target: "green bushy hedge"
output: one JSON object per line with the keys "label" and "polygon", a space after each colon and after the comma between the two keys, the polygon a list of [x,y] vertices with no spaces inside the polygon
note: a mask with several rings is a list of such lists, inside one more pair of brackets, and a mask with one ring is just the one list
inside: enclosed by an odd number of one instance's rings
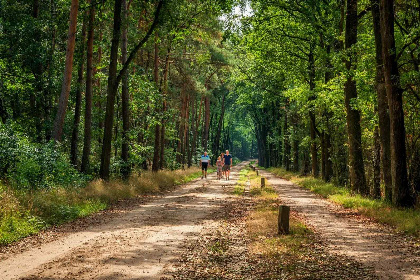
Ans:
{"label": "green bushy hedge", "polygon": [[86,183],[86,177],[78,172],[70,163],[67,156],[60,151],[59,147],[56,143],[52,142],[41,144],[30,142],[27,137],[14,131],[11,126],[4,125],[0,125],[0,177],[9,181],[14,188],[18,189],[29,190],[51,188],[58,186],[64,187],[69,186],[77,187]]}

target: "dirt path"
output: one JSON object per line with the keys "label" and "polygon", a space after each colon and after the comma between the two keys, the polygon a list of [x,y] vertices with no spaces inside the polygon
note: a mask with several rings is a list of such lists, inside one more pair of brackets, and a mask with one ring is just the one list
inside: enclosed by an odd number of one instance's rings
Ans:
{"label": "dirt path", "polygon": [[265,171],[260,171],[262,176],[266,177],[268,181],[279,193],[282,201],[291,206],[291,209],[304,215],[308,223],[320,235],[330,252],[352,257],[366,265],[374,268],[378,276],[382,279],[420,279],[420,248],[409,238],[402,235],[395,234],[391,229],[350,214],[340,207],[328,201],[317,196],[309,191],[303,189],[286,180],[277,177]]}
{"label": "dirt path", "polygon": [[[20,251],[0,254],[0,279],[47,279],[51,280],[66,279],[156,279],[163,277],[172,278],[177,269],[177,262],[184,251],[186,244],[200,244],[200,238],[207,242],[214,237],[212,231],[220,233],[217,228],[224,225],[229,233],[227,238],[237,237],[230,241],[236,249],[233,253],[246,274],[252,265],[252,261],[248,264],[246,254],[246,246],[238,233],[232,234],[235,226],[226,222],[226,206],[238,205],[239,217],[243,217],[243,206],[239,204],[238,197],[233,198],[231,193],[238,177],[238,171],[246,164],[244,163],[234,168],[229,182],[215,180],[215,174],[211,174],[207,180],[196,180],[162,197],[152,199],[147,202],[140,199],[122,211],[101,215],[98,222],[87,221],[88,226],[82,226],[59,236],[52,241],[33,243]],[[381,279],[420,279],[420,254],[418,245],[411,244],[410,240],[401,235],[397,235],[387,228],[352,215],[332,203],[262,170],[261,172],[277,190],[283,202],[288,204],[306,218],[308,224],[320,235],[327,250],[351,266],[351,259],[373,268]],[[225,263],[232,264],[232,257]],[[235,264],[231,271],[238,269]],[[358,280],[364,277],[355,276]],[[236,279],[251,279],[240,277]]]}
{"label": "dirt path", "polygon": [[0,261],[0,279],[4,280],[9,279],[158,279],[171,271],[172,261],[178,258],[182,247],[186,240],[196,238],[199,232],[205,227],[210,227],[217,224],[217,220],[222,218],[220,209],[227,202],[228,195],[223,189],[222,185],[234,185],[238,175],[238,171],[242,165],[233,168],[230,181],[217,181],[214,174],[209,175],[207,180],[196,180],[167,195],[144,204],[140,204],[111,218],[108,222],[98,225],[92,225],[81,231],[70,234],[56,240],[16,254]]}

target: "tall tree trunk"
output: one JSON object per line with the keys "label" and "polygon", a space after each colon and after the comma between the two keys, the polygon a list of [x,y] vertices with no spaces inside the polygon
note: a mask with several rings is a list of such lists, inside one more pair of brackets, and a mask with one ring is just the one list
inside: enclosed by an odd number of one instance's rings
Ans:
{"label": "tall tree trunk", "polygon": [[[124,178],[128,177],[130,173],[129,156],[129,138],[130,122],[129,99],[128,71],[123,75],[122,80],[122,120],[123,122],[121,160],[122,158],[123,166],[121,172]],[[126,63],[127,59],[128,23],[127,19],[128,17],[128,9],[126,0],[122,0],[122,6],[123,12],[122,12],[124,24],[122,34],[122,49],[121,47],[122,55],[122,64]]]}
{"label": "tall tree trunk", "polygon": [[384,74],[382,52],[382,43],[380,25],[380,9],[379,4],[380,0],[371,0],[373,24],[373,28],[375,37],[376,57],[376,70],[375,83],[377,95],[379,124],[379,130],[381,150],[380,149],[381,157],[380,155],[382,170],[382,174],[385,187],[385,199],[392,202],[392,185],[391,162],[390,133],[390,122],[388,110],[389,110],[384,78]]}
{"label": "tall tree trunk", "polygon": [[91,149],[91,137],[92,115],[92,109],[93,87],[93,50],[94,32],[94,28],[95,10],[94,5],[90,5],[89,14],[88,38],[87,41],[87,58],[86,81],[85,104],[84,137],[84,141],[82,158],[81,171],[87,173],[89,166],[89,160]]}
{"label": "tall tree trunk", "polygon": [[400,85],[400,77],[396,57],[396,51],[394,33],[394,0],[381,0],[381,25],[382,51],[384,66],[385,85],[386,89],[389,108],[390,124],[391,162],[392,185],[393,189],[392,196],[392,202],[398,206],[413,206],[414,202],[408,183],[406,159],[405,133],[404,116],[402,100],[403,91]]}
{"label": "tall tree trunk", "polygon": [[110,175],[111,143],[112,145],[112,135],[114,116],[114,106],[116,94],[116,88],[117,84],[116,82],[117,74],[118,52],[119,42],[121,35],[121,18],[122,0],[115,0],[114,11],[113,38],[112,36],[109,70],[109,73],[107,89],[107,101],[105,117],[103,142],[101,159],[100,176],[103,179],[108,180]]}
{"label": "tall tree trunk", "polygon": [[[152,171],[156,172],[159,170],[160,166],[160,156],[161,148],[160,150],[161,140],[161,125],[156,123],[155,132],[154,153],[152,169]],[[157,88],[159,85],[159,62],[158,41],[158,34],[156,31],[155,35],[154,52],[155,50],[154,61],[154,80]]]}
{"label": "tall tree trunk", "polygon": [[290,144],[290,136],[288,130],[288,114],[286,110],[284,113],[284,119],[283,134],[284,146],[283,150],[284,150],[283,160],[283,164],[284,168],[288,171],[290,170],[290,155],[291,151]]}
{"label": "tall tree trunk", "polygon": [[[316,140],[316,125],[315,114],[313,110],[313,105],[310,105],[309,118],[310,116],[310,126],[311,148],[312,170],[312,175],[317,178],[319,173],[318,160],[318,154]],[[313,47],[312,44],[310,48],[308,69],[309,75],[309,83],[311,94],[309,100],[312,101],[316,98],[314,93],[315,85],[315,63],[313,51]]]}
{"label": "tall tree trunk", "polygon": [[222,103],[220,117],[219,117],[217,129],[214,143],[213,144],[213,154],[216,156],[218,156],[220,145],[220,141],[222,129],[223,119],[224,119],[225,107],[225,102],[226,94],[227,93],[223,92]]}
{"label": "tall tree trunk", "polygon": [[80,59],[78,72],[78,76],[76,86],[76,100],[74,118],[72,135],[71,142],[71,151],[70,156],[71,162],[74,166],[78,166],[78,145],[79,127],[81,115],[82,88],[84,70],[85,54],[86,29],[86,12],[83,19],[82,30],[82,38],[80,42]]}
{"label": "tall tree trunk", "polygon": [[373,157],[372,162],[373,160],[373,171],[374,169],[373,183],[371,187],[370,194],[372,198],[377,198],[377,199],[381,197],[380,182],[380,170],[381,172],[380,165],[381,149],[379,135],[379,129],[376,125],[375,127],[374,136],[374,142]]}
{"label": "tall tree trunk", "polygon": [[[196,97],[197,96],[193,95],[190,102],[192,103],[190,104],[191,110],[191,114],[189,122],[190,126],[189,131],[192,131],[194,134],[194,121],[197,117],[196,108]],[[187,155],[188,159],[187,160],[187,165],[189,169],[192,165],[192,155],[193,151],[192,146],[193,146],[190,140],[189,133],[188,134],[188,141],[187,145],[188,151]]]}
{"label": "tall tree trunk", "polygon": [[166,116],[165,116],[167,109],[167,100],[166,102],[168,87],[168,79],[170,63],[169,58],[170,60],[170,52],[171,50],[169,46],[165,60],[165,67],[163,75],[162,97],[163,98],[162,111],[163,118],[162,123],[161,130],[160,135],[161,133],[161,138],[160,143],[161,141],[160,150],[160,169],[163,169],[165,165],[165,134]]}
{"label": "tall tree trunk", "polygon": [[197,150],[198,136],[199,126],[201,118],[202,112],[202,110],[204,98],[202,95],[200,102],[200,105],[198,111],[198,116],[196,119],[196,121],[193,133],[192,148],[192,156],[195,157],[197,152],[195,151]]}
{"label": "tall tree trunk", "polygon": [[298,124],[296,121],[295,126],[295,136],[293,140],[293,171],[298,172],[299,170],[299,140],[296,136],[296,128]]}
{"label": "tall tree trunk", "polygon": [[208,147],[209,133],[210,123],[210,96],[206,95],[204,98],[204,120],[203,139],[203,150],[206,151],[207,151]]}
{"label": "tall tree trunk", "polygon": [[[38,142],[42,142],[42,126],[43,118],[41,108],[43,91],[43,86],[42,75],[45,70],[43,69],[44,67],[41,61],[40,61],[35,58],[31,59],[35,59],[31,64],[32,72],[35,78],[35,87],[36,91],[30,91],[30,110],[29,114],[32,118],[35,125],[36,131],[36,138]],[[36,19],[39,17],[39,0],[34,0],[32,8],[32,17]],[[41,39],[41,31],[37,26],[34,30],[33,38],[39,46],[42,44]]]}
{"label": "tall tree trunk", "polygon": [[[332,147],[331,144],[331,140],[329,120],[333,115],[333,113],[327,109],[326,109],[324,113],[324,117],[326,120],[326,127],[323,131],[322,140],[323,144],[322,145],[322,153],[323,157],[322,162],[322,179],[328,183],[331,179],[333,174],[333,170],[331,156],[331,151]],[[326,49],[327,56],[326,61],[326,67],[327,69],[325,73],[325,83],[327,85],[332,78],[332,70],[333,66],[332,65],[330,56],[331,50],[331,46],[327,44]]]}
{"label": "tall tree trunk", "polygon": [[[364,195],[368,195],[369,191],[366,184],[364,165],[363,158],[361,138],[360,113],[358,109],[353,108],[351,101],[357,99],[357,93],[356,82],[350,74],[349,75],[345,84],[345,103],[347,114],[347,124],[349,147],[349,161],[350,173],[351,189]],[[345,49],[350,51],[357,41],[357,27],[358,23],[357,4],[357,0],[348,0],[347,3],[346,28],[345,37]],[[346,63],[347,70],[351,70],[355,67],[356,53],[350,53]]]}
{"label": "tall tree trunk", "polygon": [[60,142],[62,138],[62,135],[65,117],[68,101],[70,89],[72,73],[73,63],[74,50],[75,46],[75,40],[77,21],[77,17],[79,2],[78,0],[71,0],[70,19],[66,55],[65,69],[64,71],[62,87],[58,105],[57,115],[54,124],[54,130],[53,137],[56,141]]}

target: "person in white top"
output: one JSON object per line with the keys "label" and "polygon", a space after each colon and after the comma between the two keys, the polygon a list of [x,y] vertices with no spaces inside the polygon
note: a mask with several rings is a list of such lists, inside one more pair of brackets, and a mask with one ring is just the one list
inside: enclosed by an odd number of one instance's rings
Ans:
{"label": "person in white top", "polygon": [[207,170],[209,163],[210,159],[207,153],[208,152],[204,152],[204,156],[203,154],[200,159],[200,163],[202,170],[202,176],[201,178],[205,177],[206,179],[207,175]]}

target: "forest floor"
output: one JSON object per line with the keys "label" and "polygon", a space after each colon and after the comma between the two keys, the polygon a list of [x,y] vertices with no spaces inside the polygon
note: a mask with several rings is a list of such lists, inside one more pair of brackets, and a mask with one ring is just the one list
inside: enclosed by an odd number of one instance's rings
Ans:
{"label": "forest floor", "polygon": [[160,197],[146,197],[120,202],[111,209],[83,219],[41,233],[0,249],[0,279],[215,279],[420,279],[420,251],[418,241],[396,233],[391,229],[373,222],[334,204],[271,174],[261,171],[275,190],[280,194],[278,203],[283,203],[291,206],[293,218],[300,219],[311,229],[310,244],[304,244],[305,250],[297,259],[284,254],[273,263],[252,250],[253,237],[248,233],[247,224],[259,201],[246,192],[239,196],[233,193],[240,171],[247,163],[243,163],[233,168],[230,181],[216,180],[215,174],[210,174],[207,179],[198,179]]}

